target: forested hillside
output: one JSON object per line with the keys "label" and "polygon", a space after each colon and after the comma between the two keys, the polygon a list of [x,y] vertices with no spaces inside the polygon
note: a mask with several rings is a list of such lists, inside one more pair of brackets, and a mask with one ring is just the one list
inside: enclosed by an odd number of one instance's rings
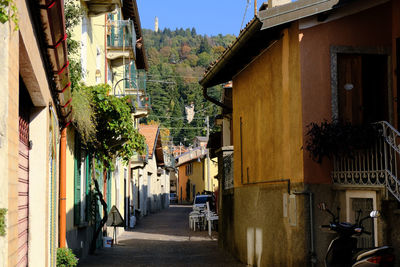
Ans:
{"label": "forested hillside", "polygon": [[[166,28],[163,31],[155,32],[151,30],[144,30],[144,37],[149,63],[148,81],[147,86],[151,101],[152,110],[146,120],[160,122],[162,126],[170,129],[170,134],[175,144],[182,143],[186,145],[190,144],[194,136],[202,135],[206,136],[206,115],[210,116],[210,125],[212,126],[214,122],[214,116],[219,113],[219,108],[204,99],[202,95],[202,90],[198,82],[204,72],[205,68],[221,54],[224,50],[236,37],[232,35],[221,35],[210,37],[197,34],[195,29],[181,29],[171,30]],[[189,106],[193,103],[195,114],[193,120],[189,123],[187,120],[185,112],[185,106]],[[210,94],[219,99],[221,91],[219,86],[210,90]]]}

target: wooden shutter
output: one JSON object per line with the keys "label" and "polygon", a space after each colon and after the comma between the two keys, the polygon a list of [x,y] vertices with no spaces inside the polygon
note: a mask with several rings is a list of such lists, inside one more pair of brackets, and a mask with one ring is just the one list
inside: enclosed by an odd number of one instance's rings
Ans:
{"label": "wooden shutter", "polygon": [[17,266],[28,266],[28,253],[29,219],[29,119],[28,114],[24,114],[24,112],[20,112],[19,121],[19,147],[18,170],[18,214],[17,212],[18,220],[18,262]]}
{"label": "wooden shutter", "polygon": [[86,186],[86,191],[85,195],[86,199],[86,211],[85,209],[86,215],[86,221],[89,221],[90,216],[91,204],[90,190],[91,184],[91,158],[88,153],[85,160],[86,162],[86,180],[85,178]]}
{"label": "wooden shutter", "polygon": [[80,142],[77,132],[75,136],[74,157],[74,225],[79,225],[81,222],[80,214],[81,204],[81,153]]}

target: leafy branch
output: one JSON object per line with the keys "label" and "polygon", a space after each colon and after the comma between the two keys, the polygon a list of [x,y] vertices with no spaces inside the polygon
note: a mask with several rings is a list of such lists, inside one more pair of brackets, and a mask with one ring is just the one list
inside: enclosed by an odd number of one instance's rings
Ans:
{"label": "leafy branch", "polygon": [[73,102],[74,122],[81,136],[82,142],[86,146],[89,151],[95,152],[97,158],[101,161],[105,163],[107,168],[113,168],[113,160],[116,156],[122,158],[125,163],[129,161],[135,152],[143,153],[145,146],[145,141],[143,136],[133,127],[131,112],[133,107],[128,103],[129,97],[119,98],[109,94],[111,89],[109,85],[105,84],[101,84],[94,86],[83,86],[77,87],[73,95]]}
{"label": "leafy branch", "polygon": [[7,211],[7,209],[3,208],[1,208],[0,211],[0,236],[5,236],[6,234],[6,227],[5,218]]}
{"label": "leafy branch", "polygon": [[16,32],[19,28],[19,26],[18,11],[16,5],[14,1],[15,0],[0,0],[0,22],[3,24],[11,20],[15,25],[14,31],[15,30]]}

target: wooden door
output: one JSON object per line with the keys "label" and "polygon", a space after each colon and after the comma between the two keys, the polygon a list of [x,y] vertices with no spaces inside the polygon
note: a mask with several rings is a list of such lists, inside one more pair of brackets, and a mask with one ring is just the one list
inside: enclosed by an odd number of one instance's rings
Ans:
{"label": "wooden door", "polygon": [[357,125],[367,123],[371,123],[384,120],[389,122],[388,87],[388,69],[387,56],[383,55],[365,54],[338,54],[337,61],[338,98],[339,110],[339,119]]}
{"label": "wooden door", "polygon": [[363,120],[362,105],[363,107],[362,74],[361,70],[362,64],[361,59],[361,55],[343,54],[338,54],[337,63],[338,61],[338,86],[339,108],[339,119],[343,121],[349,122],[353,124],[361,124]]}

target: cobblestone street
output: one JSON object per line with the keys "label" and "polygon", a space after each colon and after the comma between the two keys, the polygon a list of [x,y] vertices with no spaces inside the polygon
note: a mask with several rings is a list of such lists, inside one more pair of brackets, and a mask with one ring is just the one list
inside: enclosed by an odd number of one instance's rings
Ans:
{"label": "cobblestone street", "polygon": [[208,236],[207,231],[198,231],[194,232],[189,230],[188,221],[188,215],[191,210],[190,206],[180,206],[176,205],[169,208],[158,213],[149,215],[141,220],[133,231],[126,232],[119,237],[118,244],[111,248],[105,248],[96,251],[96,254],[88,257],[80,262],[79,266],[187,266],[244,266],[218,248],[217,234],[213,232],[213,240]]}

